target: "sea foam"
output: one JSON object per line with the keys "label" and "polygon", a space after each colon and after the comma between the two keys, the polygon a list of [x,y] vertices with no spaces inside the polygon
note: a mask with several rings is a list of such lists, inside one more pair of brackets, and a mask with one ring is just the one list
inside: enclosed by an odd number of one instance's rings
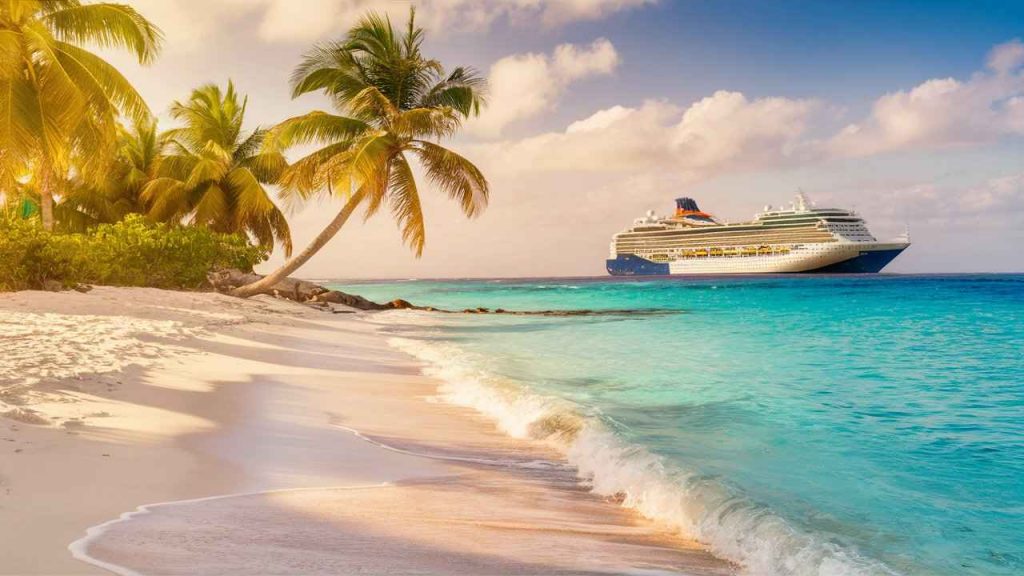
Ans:
{"label": "sea foam", "polygon": [[[485,360],[446,341],[392,337],[389,344],[425,362],[424,373],[440,380],[439,395],[443,401],[474,409],[492,420],[501,431],[514,437],[536,439],[556,447],[577,470],[581,480],[596,494],[617,498],[625,506],[668,527],[682,537],[699,541],[717,556],[736,562],[750,576],[877,576],[898,574],[888,567],[826,537],[801,531],[767,508],[753,502],[717,479],[667,463],[665,459],[623,439],[608,419],[566,399],[533,392],[527,384],[501,378],[484,369]],[[410,322],[421,328],[428,324],[423,317]],[[386,324],[399,319],[392,316]]]}

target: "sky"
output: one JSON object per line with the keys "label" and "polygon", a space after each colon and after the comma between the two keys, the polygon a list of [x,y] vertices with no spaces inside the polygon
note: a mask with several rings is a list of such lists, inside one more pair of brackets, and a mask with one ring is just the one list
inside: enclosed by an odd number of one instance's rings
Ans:
{"label": "sky", "polygon": [[[421,259],[403,245],[396,223],[383,211],[366,222],[355,218],[298,275],[309,278],[399,278],[571,276],[603,275],[610,237],[648,210],[669,213],[677,196],[695,197],[702,209],[728,221],[749,219],[766,204],[782,205],[802,189],[818,206],[856,208],[880,241],[909,229],[913,245],[885,270],[891,272],[1024,272],[1024,1],[969,1],[547,0],[416,0],[417,17],[428,33],[424,51],[449,67],[472,65],[488,78],[488,107],[447,144],[479,166],[490,181],[491,203],[482,216],[468,220],[444,194],[422,185],[428,239]],[[163,30],[166,44],[158,61],[143,68],[123,54],[104,53],[137,87],[166,128],[168,106],[201,84],[231,80],[248,96],[247,123],[250,130],[331,105],[317,94],[291,100],[287,79],[304,52],[320,41],[339,38],[368,10],[379,10],[404,24],[410,2],[396,0],[126,0]],[[304,246],[342,207],[338,200],[311,203],[288,214],[296,247]],[[282,261],[279,249],[262,270]]]}

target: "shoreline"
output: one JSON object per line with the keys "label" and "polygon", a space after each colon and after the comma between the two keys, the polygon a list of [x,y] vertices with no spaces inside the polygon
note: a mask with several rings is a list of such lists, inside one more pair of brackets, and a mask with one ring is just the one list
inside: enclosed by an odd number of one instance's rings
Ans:
{"label": "shoreline", "polygon": [[[473,410],[432,401],[440,383],[421,374],[418,361],[388,345],[384,336],[358,314],[328,315],[291,303],[265,298],[244,301],[220,295],[139,289],[97,288],[92,294],[23,292],[0,296],[0,331],[16,325],[25,332],[25,319],[48,312],[73,321],[87,315],[97,325],[92,343],[61,342],[70,360],[91,361],[110,372],[68,369],[66,374],[42,374],[19,400],[5,395],[3,412],[33,410],[51,423],[32,425],[1,417],[3,435],[22,450],[0,452],[1,531],[17,535],[0,544],[0,573],[106,573],[73,557],[65,547],[97,529],[78,549],[99,561],[141,573],[189,568],[224,573],[271,571],[337,572],[339,566],[383,573],[599,573],[633,571],[698,574],[733,574],[735,567],[672,535],[670,531],[584,489],[557,453],[534,442],[509,438]],[[111,339],[102,322],[122,323],[135,318],[138,330],[160,321],[167,333],[150,346],[128,328]],[[19,336],[23,360],[35,346],[55,346],[30,329]],[[0,373],[0,385],[11,389],[11,369]],[[141,346],[148,353],[136,359],[122,351]],[[102,353],[90,357],[87,347],[99,342]],[[23,379],[40,366],[30,362]],[[12,531],[27,523],[36,530]],[[54,506],[60,514],[41,513]]]}

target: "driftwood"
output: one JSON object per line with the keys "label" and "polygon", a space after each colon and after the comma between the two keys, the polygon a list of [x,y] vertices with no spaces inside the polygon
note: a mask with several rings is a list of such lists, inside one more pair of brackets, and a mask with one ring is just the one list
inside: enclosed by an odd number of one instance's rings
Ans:
{"label": "driftwood", "polygon": [[[371,301],[360,296],[326,288],[308,281],[286,278],[262,292],[274,296],[289,299],[297,302],[329,308],[331,304],[339,304],[362,310],[383,310],[408,309],[444,313],[493,314],[524,316],[571,317],[580,316],[603,316],[607,315],[622,316],[679,314],[679,310],[652,309],[574,310],[509,311],[499,308],[492,310],[482,307],[465,309],[460,311],[440,309],[428,306],[417,306],[405,300],[397,299],[387,303],[379,303]],[[254,273],[248,273],[235,269],[229,269],[208,273],[209,283],[218,291],[225,292],[260,280],[264,276]]]}

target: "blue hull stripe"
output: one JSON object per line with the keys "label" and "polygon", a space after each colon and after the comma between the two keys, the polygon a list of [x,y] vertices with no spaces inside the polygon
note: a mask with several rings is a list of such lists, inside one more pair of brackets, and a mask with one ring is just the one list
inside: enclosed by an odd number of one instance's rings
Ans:
{"label": "blue hull stripe", "polygon": [[616,258],[606,260],[606,267],[609,274],[617,276],[650,275],[669,275],[669,265],[666,263],[656,263],[634,255],[620,255]]}
{"label": "blue hull stripe", "polygon": [[[828,274],[851,273],[876,273],[880,271],[904,250],[902,248],[887,250],[880,250],[863,252],[858,256],[845,261],[803,273],[823,273]],[[606,267],[609,274],[616,276],[655,275],[670,275],[669,265],[665,263],[658,263],[633,255],[621,255],[616,258],[606,260]]]}

